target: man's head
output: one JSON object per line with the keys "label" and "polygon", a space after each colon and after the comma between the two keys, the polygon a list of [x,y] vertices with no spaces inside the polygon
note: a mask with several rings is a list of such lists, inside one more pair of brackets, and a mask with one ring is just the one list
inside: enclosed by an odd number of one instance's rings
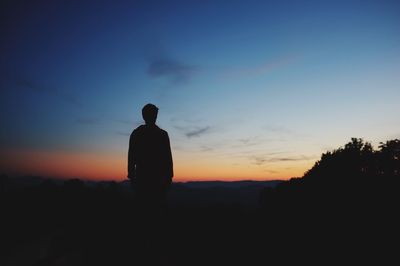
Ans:
{"label": "man's head", "polygon": [[147,104],[142,108],[142,113],[143,119],[144,119],[146,124],[151,124],[149,125],[155,124],[157,117],[158,112],[158,108],[155,105],[151,104]]}

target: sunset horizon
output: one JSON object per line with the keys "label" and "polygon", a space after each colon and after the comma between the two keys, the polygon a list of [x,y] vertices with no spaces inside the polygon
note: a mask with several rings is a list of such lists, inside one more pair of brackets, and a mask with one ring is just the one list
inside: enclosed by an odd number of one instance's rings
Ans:
{"label": "sunset horizon", "polygon": [[383,141],[400,138],[399,109],[400,60],[399,5],[391,1],[347,2],[294,1],[264,2],[176,2],[151,4],[139,1],[103,2],[95,4],[84,1],[78,4],[55,2],[43,4],[6,1],[1,11],[2,18],[0,117],[3,126],[0,135],[0,173],[12,176],[34,175],[99,180],[123,180],[127,178],[127,159],[130,133],[143,122],[141,110],[146,103],[154,103],[159,109],[157,124],[169,134],[174,164],[174,181],[191,180],[288,179],[301,176],[327,151],[341,147],[353,137],[362,138],[377,147]]}
{"label": "sunset horizon", "polygon": [[97,266],[154,265],[159,266],[234,266],[333,264],[368,264],[389,265],[398,260],[398,204],[400,197],[400,0],[90,0],[1,0],[0,5],[0,185],[1,211],[0,266],[46,265]]}
{"label": "sunset horizon", "polygon": [[[1,169],[7,169],[6,166],[11,166],[18,167],[19,171],[7,170],[3,174],[13,177],[36,176],[46,178],[63,180],[78,179],[89,181],[114,181],[119,182],[124,181],[128,181],[126,167],[126,156],[122,156],[121,161],[109,156],[99,156],[99,154],[85,155],[85,156],[67,153],[62,154],[50,153],[36,153],[32,154],[28,153],[17,152],[16,154],[8,153],[9,156],[0,163]],[[321,158],[322,152],[315,160],[309,160],[308,165],[298,167],[297,172],[290,172],[286,175],[253,175],[248,171],[249,165],[242,170],[243,175],[238,174],[238,169],[233,169],[234,172],[224,169],[209,169],[209,175],[204,171],[200,174],[194,174],[202,171],[201,167],[208,166],[204,164],[197,165],[189,165],[187,169],[183,167],[175,167],[177,174],[173,177],[173,182],[208,181],[224,181],[228,182],[237,181],[263,181],[286,180],[300,177],[316,163]],[[14,163],[16,159],[30,161],[24,165],[20,163],[18,165]],[[345,143],[333,149],[327,150],[322,153],[331,152],[343,147]],[[376,144],[372,143],[374,148],[378,148],[379,144],[385,141],[383,140]],[[41,165],[45,161],[47,166]],[[218,172],[222,173],[217,176]]]}

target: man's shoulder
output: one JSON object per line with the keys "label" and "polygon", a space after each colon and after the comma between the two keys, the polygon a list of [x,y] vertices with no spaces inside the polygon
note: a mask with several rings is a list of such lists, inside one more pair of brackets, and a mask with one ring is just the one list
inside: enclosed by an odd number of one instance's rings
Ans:
{"label": "man's shoulder", "polygon": [[160,132],[161,135],[165,137],[168,137],[168,132],[166,130],[159,128]]}
{"label": "man's shoulder", "polygon": [[152,126],[151,128],[145,125],[141,125],[132,131],[131,136],[133,135],[144,134],[153,131],[154,133],[154,131],[158,132],[162,135],[164,135],[168,136],[168,135],[167,131],[157,126]]}
{"label": "man's shoulder", "polygon": [[144,125],[141,125],[139,126],[132,131],[131,136],[131,137],[135,135],[140,134],[144,129]]}
{"label": "man's shoulder", "polygon": [[157,133],[156,133],[159,137],[164,138],[168,138],[168,134],[167,131],[161,128],[156,125],[154,128],[155,129]]}
{"label": "man's shoulder", "polygon": [[166,130],[159,128],[160,131],[164,134],[168,134]]}
{"label": "man's shoulder", "polygon": [[139,125],[138,127],[133,130],[133,132],[138,131],[144,130],[146,126],[144,125]]}

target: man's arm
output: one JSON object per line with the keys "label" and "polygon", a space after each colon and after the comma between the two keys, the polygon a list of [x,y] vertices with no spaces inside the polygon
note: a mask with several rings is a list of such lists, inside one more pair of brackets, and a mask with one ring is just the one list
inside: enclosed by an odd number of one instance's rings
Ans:
{"label": "man's arm", "polygon": [[168,177],[172,180],[173,176],[174,176],[173,169],[173,162],[172,155],[168,133],[166,133],[166,149],[167,155],[166,153],[167,170]]}
{"label": "man's arm", "polygon": [[136,175],[135,163],[134,148],[134,134],[133,132],[130,136],[128,154],[128,176],[126,176],[130,179],[134,179]]}

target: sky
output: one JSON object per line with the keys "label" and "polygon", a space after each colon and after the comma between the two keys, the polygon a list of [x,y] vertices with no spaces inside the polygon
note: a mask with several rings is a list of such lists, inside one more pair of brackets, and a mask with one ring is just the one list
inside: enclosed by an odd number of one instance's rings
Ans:
{"label": "sky", "polygon": [[303,175],[320,157],[322,153],[342,146],[353,137],[363,138],[377,147],[379,142],[400,137],[400,2],[395,1],[22,1],[1,1],[0,8],[0,123],[0,172],[11,176],[36,175],[59,178],[79,178],[95,180],[125,180],[127,175],[127,153],[130,132],[142,123],[141,108],[149,102],[159,106],[158,125],[169,133],[174,161],[175,181],[206,180],[255,180],[286,179]]}

